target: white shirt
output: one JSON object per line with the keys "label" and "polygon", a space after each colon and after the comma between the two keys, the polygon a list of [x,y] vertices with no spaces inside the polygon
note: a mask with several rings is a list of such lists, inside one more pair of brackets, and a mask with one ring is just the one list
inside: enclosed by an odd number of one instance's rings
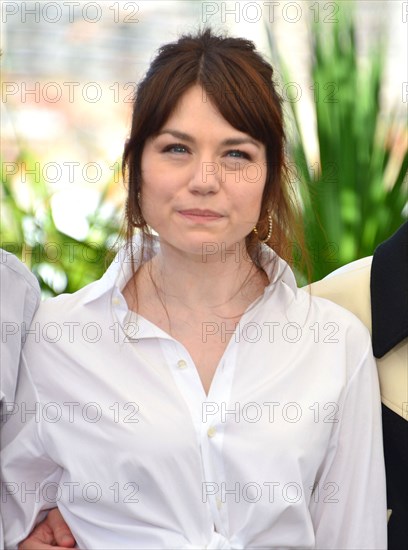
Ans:
{"label": "white shirt", "polygon": [[[40,300],[40,292],[38,283],[34,275],[12,254],[0,248],[0,292],[1,308],[0,312],[1,330],[0,363],[0,422],[3,415],[13,408],[22,344],[25,338],[26,331],[29,327]],[[0,548],[3,548],[2,523],[0,518]]]}
{"label": "white shirt", "polygon": [[[264,265],[271,282],[262,295],[246,310],[219,363],[207,398],[194,363],[184,346],[151,322],[130,312],[121,291],[132,274],[127,255],[112,264],[102,279],[75,293],[51,299],[41,305],[25,349],[17,401],[21,414],[12,415],[4,428],[3,479],[3,497],[7,547],[13,548],[31,531],[39,513],[57,503],[81,548],[107,549],[200,548],[255,548],[386,549],[386,506],[379,387],[369,336],[365,327],[348,311],[326,300],[312,297],[296,287],[294,275],[280,258],[272,282],[270,261],[275,254],[263,245]],[[203,325],[203,337],[215,327]]]}
{"label": "white shirt", "polygon": [[0,402],[14,400],[22,344],[25,339],[26,332],[29,327],[40,301],[40,289],[36,278],[16,256],[0,248],[0,288],[1,310],[1,335]]}

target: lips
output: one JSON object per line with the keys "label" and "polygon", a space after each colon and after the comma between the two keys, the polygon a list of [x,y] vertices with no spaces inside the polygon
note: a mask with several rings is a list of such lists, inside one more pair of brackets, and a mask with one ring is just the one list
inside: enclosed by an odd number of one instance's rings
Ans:
{"label": "lips", "polygon": [[223,216],[219,213],[211,210],[189,209],[187,210],[180,210],[179,212],[184,215],[194,216],[201,217],[207,217],[212,218],[217,217],[221,217]]}

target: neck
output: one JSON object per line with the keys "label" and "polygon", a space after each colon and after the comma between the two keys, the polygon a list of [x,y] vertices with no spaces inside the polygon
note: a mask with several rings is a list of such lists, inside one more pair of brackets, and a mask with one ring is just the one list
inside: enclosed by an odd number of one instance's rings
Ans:
{"label": "neck", "polygon": [[265,273],[259,270],[248,256],[244,242],[236,244],[232,249],[219,251],[207,250],[205,254],[186,254],[162,241],[158,252],[146,267],[149,271],[152,280],[168,304],[172,303],[193,311],[232,311],[240,307],[245,307],[262,293],[269,281]]}

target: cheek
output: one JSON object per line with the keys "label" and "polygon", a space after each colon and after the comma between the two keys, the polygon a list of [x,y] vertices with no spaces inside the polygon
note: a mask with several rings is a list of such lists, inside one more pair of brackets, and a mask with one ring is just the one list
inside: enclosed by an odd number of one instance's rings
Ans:
{"label": "cheek", "polygon": [[265,166],[261,163],[255,162],[247,165],[243,171],[243,178],[246,183],[252,187],[257,188],[263,188],[266,180],[266,170]]}
{"label": "cheek", "polygon": [[142,189],[144,197],[153,196],[161,197],[167,195],[171,187],[171,178],[169,172],[159,166],[153,164],[155,163],[149,163],[147,168],[143,170],[143,164],[142,167]]}
{"label": "cheek", "polygon": [[247,189],[244,189],[242,193],[234,196],[234,205],[231,211],[233,222],[255,224],[259,218],[261,206],[262,193],[261,188],[258,184],[257,186],[248,184]]}
{"label": "cheek", "polygon": [[251,165],[242,174],[240,185],[239,200],[242,201],[246,201],[248,207],[253,208],[260,207],[266,180],[266,175],[260,167],[256,165]]}
{"label": "cheek", "polygon": [[171,178],[168,172],[156,168],[145,171],[142,181],[142,212],[146,222],[150,225],[158,232],[162,222],[170,213],[174,199],[175,194],[174,187],[171,182]]}

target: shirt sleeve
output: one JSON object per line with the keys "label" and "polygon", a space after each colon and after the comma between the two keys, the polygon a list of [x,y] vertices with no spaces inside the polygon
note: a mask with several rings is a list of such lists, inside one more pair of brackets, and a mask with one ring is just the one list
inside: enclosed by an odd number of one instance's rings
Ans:
{"label": "shirt sleeve", "polygon": [[40,301],[40,291],[38,283],[34,275],[28,270],[26,266],[13,255],[0,248],[0,279],[1,311],[1,356],[0,379],[0,401],[13,401],[18,374],[18,370],[22,346]]}
{"label": "shirt sleeve", "polygon": [[23,355],[20,368],[20,377],[13,410],[8,409],[8,418],[2,429],[1,478],[1,498],[5,548],[10,549],[17,548],[18,543],[25,539],[36,524],[44,518],[45,511],[56,506],[56,497],[62,470],[59,466],[52,461],[45,451],[41,441],[40,433],[41,427],[41,407]]}
{"label": "shirt sleeve", "polygon": [[377,369],[369,341],[364,356],[347,384],[342,401],[339,405],[338,420],[334,425],[330,448],[320,470],[311,499],[310,508],[316,536],[316,549],[352,549],[383,550],[387,548],[387,514],[384,461],[382,441],[381,406]]}

